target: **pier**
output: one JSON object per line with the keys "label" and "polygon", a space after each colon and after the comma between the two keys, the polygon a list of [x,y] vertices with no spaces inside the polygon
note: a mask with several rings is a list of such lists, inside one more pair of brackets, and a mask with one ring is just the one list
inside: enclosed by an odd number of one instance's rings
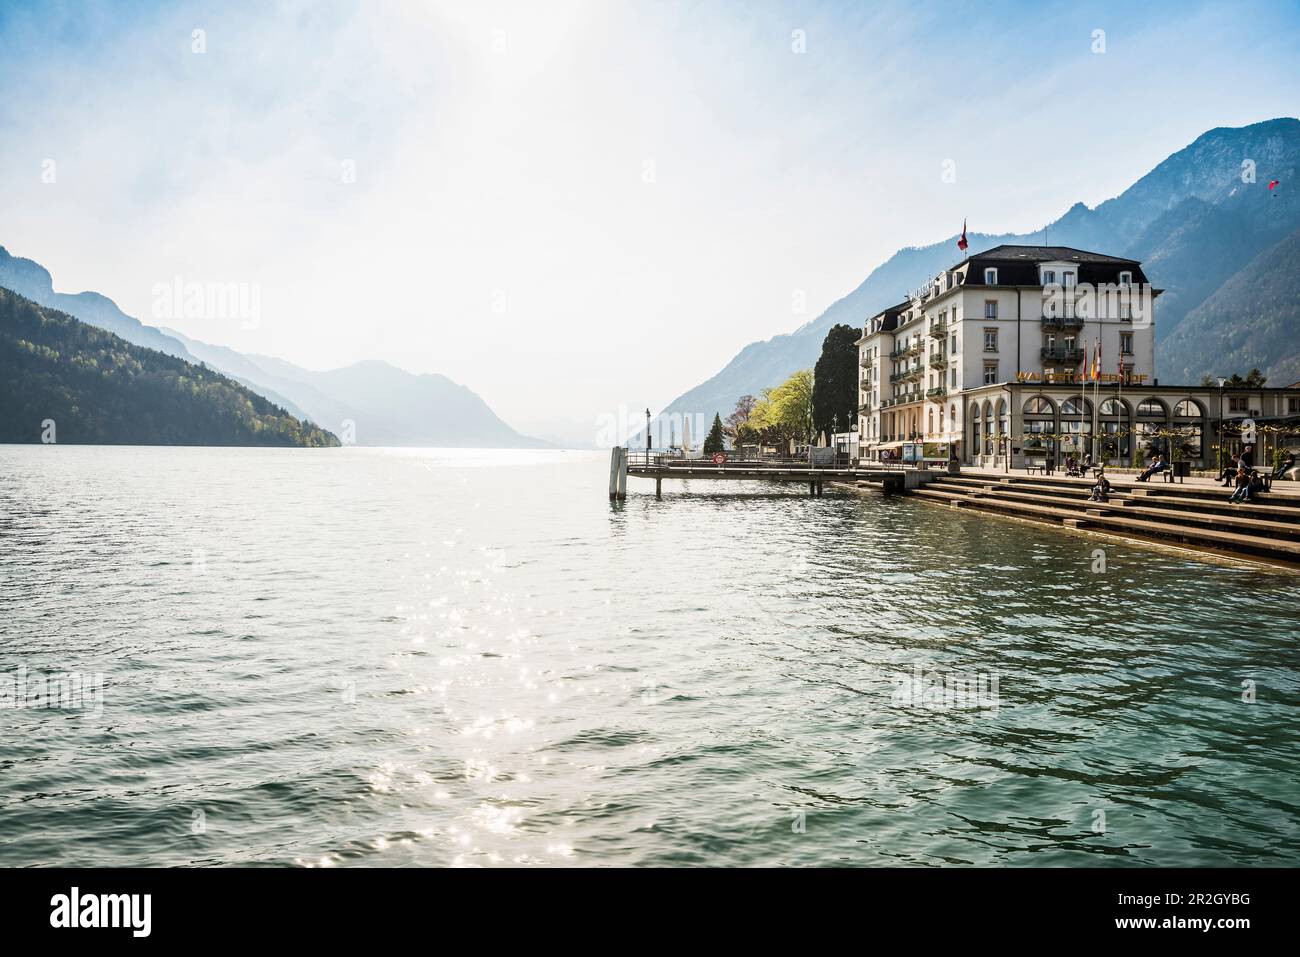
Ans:
{"label": "pier", "polygon": [[615,447],[611,453],[610,499],[625,499],[628,476],[655,480],[655,495],[661,498],[663,479],[682,479],[712,481],[761,481],[788,484],[807,484],[811,496],[822,497],[826,482],[871,488],[886,494],[900,493],[930,481],[938,474],[920,470],[906,470],[901,468],[822,465],[794,459],[733,459],[724,456],[722,461],[715,462],[708,458],[690,458],[678,454],[636,451]]}

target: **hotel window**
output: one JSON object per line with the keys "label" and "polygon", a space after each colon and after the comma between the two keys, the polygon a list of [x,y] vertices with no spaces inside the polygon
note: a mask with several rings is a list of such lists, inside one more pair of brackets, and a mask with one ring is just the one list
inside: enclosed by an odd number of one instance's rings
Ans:
{"label": "hotel window", "polygon": [[987,268],[984,272],[984,281],[986,285],[997,285],[997,268]]}
{"label": "hotel window", "polygon": [[1239,412],[1244,413],[1248,411],[1248,398],[1243,396],[1233,396],[1229,398],[1229,412]]}
{"label": "hotel window", "polygon": [[[957,385],[957,370],[955,366],[950,369],[950,384],[954,389]],[[1298,401],[1292,398],[1292,403],[1294,404]]]}
{"label": "hotel window", "polygon": [[1056,281],[1056,275],[1054,270],[1044,270],[1043,275],[1043,286],[1055,285]]}
{"label": "hotel window", "polygon": [[1044,348],[1051,350],[1055,349],[1056,341],[1055,334],[1049,333],[1044,336]]}
{"label": "hotel window", "polygon": [[1133,333],[1120,333],[1120,350],[1122,354],[1129,355],[1133,354]]}
{"label": "hotel window", "polygon": [[1126,287],[1132,284],[1132,273],[1129,271],[1123,271],[1119,273],[1119,285],[1122,287]]}
{"label": "hotel window", "polygon": [[995,384],[998,382],[998,366],[997,362],[984,362],[984,385]]}
{"label": "hotel window", "polygon": [[1132,321],[1132,307],[1130,302],[1125,301],[1119,304],[1119,317],[1121,321]]}
{"label": "hotel window", "polygon": [[957,337],[956,333],[951,334],[950,347],[950,355],[956,355],[958,350],[957,345]]}
{"label": "hotel window", "polygon": [[1288,397],[1288,415],[1300,414],[1300,397]]}
{"label": "hotel window", "polygon": [[996,319],[998,316],[998,304],[996,300],[985,300],[985,306],[984,317],[987,319]]}
{"label": "hotel window", "polygon": [[998,329],[984,329],[984,352],[996,352],[998,349]]}
{"label": "hotel window", "polygon": [[1062,284],[1068,287],[1073,287],[1075,283],[1075,273],[1072,271],[1064,271],[1062,274]]}

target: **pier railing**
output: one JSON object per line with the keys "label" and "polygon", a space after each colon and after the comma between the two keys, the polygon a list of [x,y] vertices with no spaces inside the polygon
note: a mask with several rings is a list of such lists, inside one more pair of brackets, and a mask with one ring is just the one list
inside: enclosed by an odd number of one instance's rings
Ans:
{"label": "pier railing", "polygon": [[771,454],[758,457],[751,452],[747,455],[729,451],[723,463],[715,463],[711,454],[637,450],[629,449],[626,454],[628,467],[649,467],[660,468],[676,466],[687,466],[712,469],[741,468],[751,470],[758,468],[769,468],[775,470],[786,470],[802,468],[821,469],[831,468],[842,469],[851,467],[852,462],[849,456],[843,453],[827,461],[816,461],[810,464],[807,454]]}

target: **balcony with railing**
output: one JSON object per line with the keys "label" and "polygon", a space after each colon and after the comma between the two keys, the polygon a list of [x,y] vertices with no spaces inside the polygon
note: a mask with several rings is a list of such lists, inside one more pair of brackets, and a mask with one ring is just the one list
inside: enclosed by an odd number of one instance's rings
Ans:
{"label": "balcony with railing", "polygon": [[1084,358],[1085,350],[1078,347],[1052,346],[1040,349],[1042,361],[1059,364],[1078,365]]}
{"label": "balcony with railing", "polygon": [[905,345],[897,346],[889,353],[889,358],[892,360],[897,360],[903,358],[907,351],[907,346]]}
{"label": "balcony with railing", "polygon": [[947,334],[949,326],[946,319],[941,319],[931,322],[929,329],[929,335],[934,338],[944,338]]}
{"label": "balcony with railing", "polygon": [[923,341],[918,337],[909,345],[905,351],[904,355],[909,356],[918,356],[922,354],[925,347]]}
{"label": "balcony with railing", "polygon": [[947,393],[946,387],[942,386],[937,386],[927,390],[926,395],[928,399],[935,399],[945,397]]}
{"label": "balcony with railing", "polygon": [[1075,329],[1083,328],[1084,323],[1084,319],[1077,316],[1048,315],[1044,314],[1041,318],[1040,322],[1044,328]]}
{"label": "balcony with railing", "polygon": [[942,369],[947,367],[949,361],[947,355],[941,352],[934,352],[929,355],[929,365],[931,368]]}
{"label": "balcony with railing", "polygon": [[867,369],[872,368],[875,362],[874,356],[868,353],[862,353],[860,356],[859,363],[862,368]]}

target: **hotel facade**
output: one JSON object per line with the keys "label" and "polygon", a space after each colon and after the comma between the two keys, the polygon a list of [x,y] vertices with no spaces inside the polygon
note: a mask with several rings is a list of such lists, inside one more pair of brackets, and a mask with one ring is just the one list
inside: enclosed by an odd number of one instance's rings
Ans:
{"label": "hotel facade", "polygon": [[867,319],[859,349],[859,457],[869,461],[899,460],[905,451],[928,460],[954,459],[970,466],[1013,469],[1040,460],[1061,461],[1067,456],[1089,454],[1112,465],[1131,465],[1158,448],[1199,468],[1214,467],[1218,429],[1225,422],[1227,444],[1245,428],[1300,417],[1300,388],[1231,388],[1159,385],[1155,368],[1155,307],[1160,291],[1152,288],[1137,261],[1069,248],[1003,245],[973,256],[934,277],[904,300]]}

